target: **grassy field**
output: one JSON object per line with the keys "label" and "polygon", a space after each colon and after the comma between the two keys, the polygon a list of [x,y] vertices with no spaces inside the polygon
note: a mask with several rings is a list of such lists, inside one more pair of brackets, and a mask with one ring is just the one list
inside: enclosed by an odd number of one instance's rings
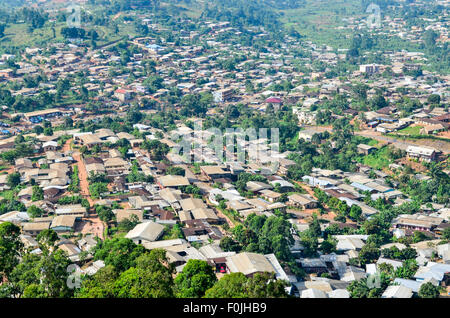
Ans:
{"label": "grassy field", "polygon": [[377,146],[379,142],[377,140],[373,139],[371,139],[368,143],[369,146]]}
{"label": "grassy field", "polygon": [[388,167],[393,161],[389,158],[388,153],[388,147],[382,147],[374,153],[371,154],[367,156],[362,157],[362,160],[361,160],[363,164],[371,167],[378,170]]}
{"label": "grassy field", "polygon": [[[61,34],[61,29],[68,25],[64,22],[60,22],[55,24],[47,22],[41,29],[30,30],[27,24],[23,23],[20,23],[9,25],[5,28],[5,36],[0,39],[0,47],[5,49],[19,47],[17,48],[36,47],[45,47],[49,43],[65,42],[65,40]],[[116,35],[111,27],[105,26],[95,26],[87,25],[83,27],[87,30],[95,29],[99,36],[96,42],[97,46],[101,46],[128,36],[135,37],[137,35],[132,24],[128,23],[119,22],[119,31]],[[52,26],[55,30],[55,37],[53,37],[53,33]]]}
{"label": "grassy field", "polygon": [[347,48],[351,42],[348,37],[350,30],[338,30],[334,28],[345,26],[347,22],[342,18],[359,18],[364,15],[360,0],[338,0],[334,1],[318,0],[307,0],[305,5],[300,8],[279,11],[283,15],[281,20],[287,28],[293,27],[303,36],[308,40],[312,40],[316,43],[331,45],[340,48]]}
{"label": "grassy field", "polygon": [[398,134],[414,135],[418,135],[420,134],[420,130],[424,127],[422,126],[410,126],[408,127],[407,127],[396,132],[400,133]]}

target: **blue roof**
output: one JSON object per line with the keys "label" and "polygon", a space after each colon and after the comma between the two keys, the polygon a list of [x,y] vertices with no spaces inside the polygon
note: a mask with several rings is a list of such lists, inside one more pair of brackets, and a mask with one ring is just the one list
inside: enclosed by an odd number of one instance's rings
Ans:
{"label": "blue roof", "polygon": [[355,204],[358,205],[357,202],[357,201],[351,199],[346,197],[339,197],[338,199],[342,201],[345,201],[349,207],[350,207]]}
{"label": "blue roof", "polygon": [[382,121],[394,122],[397,121],[396,119],[384,117],[378,117],[375,119]]}
{"label": "blue roof", "polygon": [[359,183],[355,182],[351,183],[351,187],[352,185],[353,187],[358,189],[362,191],[368,191],[370,192],[374,190],[373,188],[369,187]]}
{"label": "blue roof", "polygon": [[320,179],[312,177],[313,176],[305,176],[301,179],[303,179],[303,181],[307,181],[310,185],[318,185],[325,186],[331,184],[331,183],[325,180]]}
{"label": "blue roof", "polygon": [[158,49],[162,48],[162,47],[156,44],[150,44],[146,46],[147,48],[154,49]]}
{"label": "blue roof", "polygon": [[398,284],[411,289],[414,292],[419,292],[420,286],[421,286],[423,282],[420,282],[413,280],[398,278],[397,277],[394,281],[394,283],[398,283]]}

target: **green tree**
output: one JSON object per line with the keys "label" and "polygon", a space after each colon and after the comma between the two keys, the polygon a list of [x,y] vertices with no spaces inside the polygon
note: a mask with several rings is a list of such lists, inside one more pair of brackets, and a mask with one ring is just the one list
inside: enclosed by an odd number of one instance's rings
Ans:
{"label": "green tree", "polygon": [[287,281],[280,280],[276,280],[274,273],[258,273],[248,279],[244,274],[239,272],[240,273],[233,273],[224,275],[213,287],[206,291],[205,298],[283,298],[288,297],[285,289],[288,285]]}
{"label": "green tree", "polygon": [[10,174],[9,174],[7,178],[7,185],[12,189],[16,187],[16,186],[20,184],[21,180],[21,176],[19,172],[15,172]]}
{"label": "green tree", "polygon": [[41,217],[45,212],[44,210],[35,206],[36,205],[31,205],[27,210],[28,215],[32,218]]}
{"label": "green tree", "polygon": [[320,247],[319,247],[322,252],[326,254],[329,254],[336,251],[336,248],[337,244],[334,240],[328,239],[326,240],[324,240],[320,245]]}
{"label": "green tree", "polygon": [[175,285],[174,287],[176,296],[180,298],[198,298],[204,296],[205,292],[214,285],[217,280],[216,276],[212,267],[206,261],[190,259],[184,267],[181,273],[176,277],[174,281]]}
{"label": "green tree", "polygon": [[362,214],[362,208],[355,204],[353,204],[350,209],[349,216],[352,220],[356,220],[356,221],[360,219]]}
{"label": "green tree", "polygon": [[5,222],[0,225],[0,279],[10,276],[9,275],[12,271],[19,263],[19,258],[23,249],[23,245],[19,238],[20,232],[20,228],[17,226],[9,222]]}
{"label": "green tree", "polygon": [[450,241],[450,227],[448,227],[444,229],[442,236],[443,239]]}
{"label": "green tree", "polygon": [[107,223],[115,219],[115,215],[110,207],[104,206],[98,206],[98,204],[95,208],[96,212],[98,215],[101,221]]}
{"label": "green tree", "polygon": [[95,247],[94,254],[94,260],[103,260],[105,263],[105,265],[112,265],[119,271],[123,271],[127,269],[136,265],[136,259],[146,251],[144,247],[140,245],[136,245],[132,240],[124,238],[115,238],[111,240],[106,240],[100,243]]}
{"label": "green tree", "polygon": [[173,267],[169,265],[165,265],[168,263],[164,250],[155,249],[148,253],[142,255],[136,259],[136,266],[129,269],[122,273],[114,283],[113,289],[115,297],[122,298],[169,298],[173,297],[173,284],[174,284],[172,276],[173,272]]}
{"label": "green tree", "polygon": [[44,194],[43,189],[38,186],[39,185],[34,185],[32,188],[32,196],[31,198],[33,202],[35,201],[39,201],[44,199]]}
{"label": "green tree", "polygon": [[369,244],[364,245],[360,251],[359,256],[358,256],[361,266],[375,262],[379,257],[381,253],[379,249],[380,248],[377,248],[375,244],[371,243],[367,243]]}
{"label": "green tree", "polygon": [[420,287],[418,295],[422,298],[438,298],[440,294],[439,287],[438,287],[434,285],[430,282],[429,282],[422,284]]}
{"label": "green tree", "polygon": [[53,251],[55,246],[55,244],[59,239],[58,235],[57,234],[54,230],[50,229],[48,229],[41,231],[37,236],[37,241],[41,250],[42,250],[44,254],[48,254],[48,253]]}

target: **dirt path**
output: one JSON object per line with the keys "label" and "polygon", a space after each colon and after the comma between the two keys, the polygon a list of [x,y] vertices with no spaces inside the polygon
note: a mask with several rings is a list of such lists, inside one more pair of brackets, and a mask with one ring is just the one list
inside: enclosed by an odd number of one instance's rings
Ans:
{"label": "dirt path", "polygon": [[64,153],[70,151],[71,149],[71,145],[72,139],[68,139],[70,140],[67,140],[62,149],[62,150]]}
{"label": "dirt path", "polygon": [[370,130],[361,131],[355,132],[356,135],[358,135],[378,140],[379,141],[387,143],[387,142],[392,143],[392,145],[399,149],[406,150],[408,146],[425,146],[434,148],[443,151],[444,155],[450,153],[450,142],[440,140],[426,139],[419,139],[415,140],[409,139],[402,140],[404,139],[383,135],[379,132],[374,131]]}
{"label": "dirt path", "polygon": [[81,195],[86,198],[89,202],[92,207],[95,203],[95,202],[91,197],[89,192],[89,188],[88,177],[85,165],[82,159],[81,158],[81,154],[77,151],[73,153],[73,157],[76,162],[76,164],[78,167],[78,174],[80,182],[80,187]]}
{"label": "dirt path", "polygon": [[104,239],[103,235],[104,231],[104,223],[97,217],[90,217],[86,218],[83,218],[81,222],[79,222],[77,226],[76,231],[80,232],[84,235],[91,234],[98,237],[103,240]]}
{"label": "dirt path", "polygon": [[[80,183],[80,191],[82,196],[88,200],[91,206],[92,206],[97,202],[90,197],[88,177],[85,164],[81,158],[81,153],[77,151],[73,153],[73,157],[76,162],[75,164],[78,166],[78,172]],[[102,239],[105,237],[103,235],[105,227],[104,223],[96,216],[91,216],[83,220],[83,224],[81,229],[81,233],[86,234],[92,234]]]}

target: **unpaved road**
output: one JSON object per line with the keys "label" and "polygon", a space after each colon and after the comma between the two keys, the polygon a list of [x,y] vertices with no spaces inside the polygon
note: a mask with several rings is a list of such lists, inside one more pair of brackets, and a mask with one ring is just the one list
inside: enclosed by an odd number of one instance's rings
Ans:
{"label": "unpaved road", "polygon": [[374,131],[370,130],[364,130],[362,131],[355,132],[355,134],[365,137],[374,139],[383,142],[387,142],[391,143],[395,147],[404,150],[406,150],[408,146],[420,146],[431,147],[441,151],[445,154],[450,154],[450,142],[438,140],[426,139],[416,139],[418,140],[406,139],[404,140],[399,138],[383,135],[379,132]]}

